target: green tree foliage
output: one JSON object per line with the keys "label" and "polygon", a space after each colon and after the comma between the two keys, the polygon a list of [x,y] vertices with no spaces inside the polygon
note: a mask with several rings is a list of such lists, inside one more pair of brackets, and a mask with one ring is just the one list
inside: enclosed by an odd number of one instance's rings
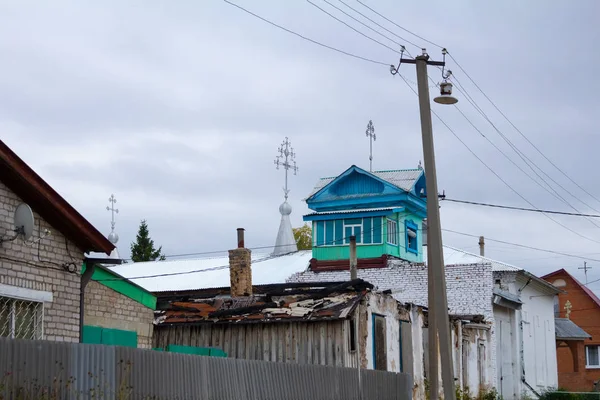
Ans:
{"label": "green tree foliage", "polygon": [[132,261],[137,262],[161,260],[165,260],[165,256],[161,254],[162,246],[157,249],[155,249],[153,240],[149,237],[148,226],[146,220],[142,220],[136,237],[136,241],[131,244],[131,257]]}
{"label": "green tree foliage", "polygon": [[293,232],[296,243],[299,250],[308,250],[312,249],[312,228],[307,224],[305,224],[301,227],[297,228],[293,228]]}

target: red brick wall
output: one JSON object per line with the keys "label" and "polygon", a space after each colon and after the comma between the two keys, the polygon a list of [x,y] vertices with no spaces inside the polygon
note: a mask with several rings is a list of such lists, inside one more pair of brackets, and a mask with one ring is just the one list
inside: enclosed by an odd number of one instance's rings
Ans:
{"label": "red brick wall", "polygon": [[[568,286],[561,288],[567,292],[559,295],[559,309],[561,318],[566,318],[565,303],[569,300],[572,306],[570,315],[570,319],[576,324],[593,337],[585,341],[585,345],[600,345],[600,306],[568,275],[559,273],[547,279],[551,283],[558,279],[563,279]],[[574,372],[573,359],[571,352],[568,347],[561,347],[557,350],[559,386],[572,390],[578,390],[587,391],[591,390],[594,382],[600,379],[600,369],[587,369],[583,366],[583,371],[578,373]],[[582,357],[585,361],[585,352]]]}

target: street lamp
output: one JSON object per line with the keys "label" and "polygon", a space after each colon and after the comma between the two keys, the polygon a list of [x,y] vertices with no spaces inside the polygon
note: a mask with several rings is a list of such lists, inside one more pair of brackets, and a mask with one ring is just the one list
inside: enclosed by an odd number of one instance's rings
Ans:
{"label": "street lamp", "polygon": [[453,85],[449,82],[445,81],[440,84],[440,96],[435,97],[434,100],[436,103],[448,105],[456,104],[458,101],[452,94],[452,89]]}

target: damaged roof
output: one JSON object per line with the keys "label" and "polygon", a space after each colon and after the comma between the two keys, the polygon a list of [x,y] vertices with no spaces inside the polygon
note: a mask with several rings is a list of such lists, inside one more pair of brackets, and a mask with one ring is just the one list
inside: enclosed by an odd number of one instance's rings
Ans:
{"label": "damaged roof", "polygon": [[[228,290],[222,291],[220,295],[213,290],[201,290],[179,294],[168,293],[163,297],[159,294],[159,300],[155,316],[155,325],[205,324],[216,323],[264,323],[306,321],[321,321],[345,319],[351,315],[367,292],[373,288],[371,284],[361,279],[346,282],[327,282],[291,283],[272,285],[257,289],[257,293],[251,296],[233,298],[225,294]],[[212,297],[205,297],[208,293]]]}

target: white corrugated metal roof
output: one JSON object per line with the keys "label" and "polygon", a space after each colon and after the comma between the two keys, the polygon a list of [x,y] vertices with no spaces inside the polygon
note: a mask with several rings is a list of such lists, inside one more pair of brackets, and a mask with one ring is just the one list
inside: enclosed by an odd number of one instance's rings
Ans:
{"label": "white corrugated metal roof", "polygon": [[[228,257],[214,257],[216,258],[193,259],[130,263],[109,268],[150,292],[190,290],[230,286],[229,262]],[[253,285],[284,283],[288,277],[297,272],[301,272],[306,270],[312,257],[312,251],[307,250],[274,257],[268,254],[252,254],[252,275]],[[140,277],[162,274],[178,274],[145,278]]]}
{"label": "white corrugated metal roof", "polygon": [[[423,173],[423,169],[408,169],[404,170],[375,171],[371,173],[381,179],[397,187],[406,191],[410,191],[414,185],[416,181],[421,175]],[[310,194],[306,197],[310,197],[338,177],[329,177],[327,178],[321,178],[317,183]]]}
{"label": "white corrugated metal roof", "polygon": [[[492,265],[492,271],[496,272],[507,271],[513,271],[515,272],[523,270],[523,269],[509,264],[471,253],[452,247],[444,245],[444,261],[445,265],[458,265],[475,264],[488,263]],[[427,253],[424,249],[423,254],[424,262],[427,262]]]}

